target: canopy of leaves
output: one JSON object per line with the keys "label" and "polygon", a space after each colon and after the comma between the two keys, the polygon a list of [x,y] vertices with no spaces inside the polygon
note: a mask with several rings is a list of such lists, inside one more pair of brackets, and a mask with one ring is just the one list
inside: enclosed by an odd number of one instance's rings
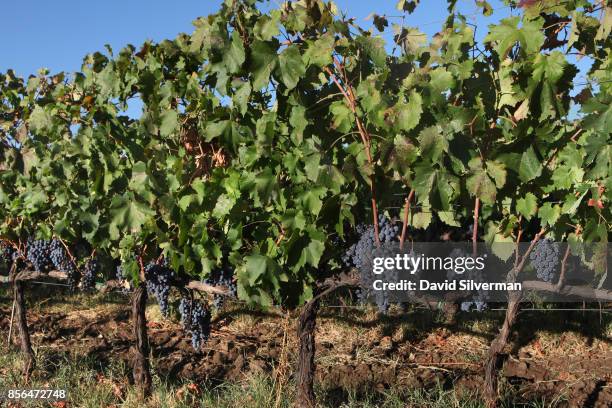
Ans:
{"label": "canopy of leaves", "polygon": [[[217,14],[197,19],[193,33],[161,42],[90,54],[84,58],[81,72],[70,75],[41,72],[24,80],[11,71],[0,74],[0,237],[16,242],[32,233],[59,236],[70,241],[84,240],[116,257],[129,258],[134,251],[153,258],[163,253],[178,271],[201,278],[224,259],[238,268],[240,297],[263,307],[273,303],[294,304],[312,296],[313,283],[338,271],[338,246],[356,221],[367,219],[373,189],[382,209],[393,206],[394,197],[415,190],[418,206],[430,209],[434,216],[420,217],[417,227],[425,228],[436,218],[452,226],[471,218],[476,197],[483,203],[481,225],[487,225],[487,236],[507,240],[521,222],[527,239],[545,225],[558,240],[579,229],[585,239],[607,241],[610,229],[610,193],[612,186],[610,7],[598,19],[598,2],[572,1],[535,11],[538,5],[523,6],[519,14],[490,26],[483,44],[474,41],[474,31],[449,0],[449,18],[431,42],[416,28],[395,26],[396,49],[390,54],[383,39],[339,14],[333,4],[321,0],[288,2],[275,11],[263,12],[253,0],[225,2]],[[585,86],[578,88],[574,80],[577,70],[573,53],[593,60]],[[123,112],[137,98],[144,104],[139,118],[128,118]],[[397,7],[410,13],[419,1],[400,1]],[[382,31],[389,28],[385,16],[375,16],[374,23]],[[478,2],[484,13],[491,13],[487,2]],[[366,150],[360,134],[370,135]]]}

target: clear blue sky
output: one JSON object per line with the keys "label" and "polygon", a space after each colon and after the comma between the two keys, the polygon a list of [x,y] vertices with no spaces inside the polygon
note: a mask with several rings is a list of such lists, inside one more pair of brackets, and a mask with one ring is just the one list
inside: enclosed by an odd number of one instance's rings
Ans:
{"label": "clear blue sky", "polygon": [[[100,50],[108,43],[116,50],[129,43],[137,45],[148,39],[156,41],[175,37],[179,32],[192,32],[191,22],[197,17],[216,12],[222,0],[182,0],[173,2],[157,0],[118,0],[96,1],[72,0],[49,1],[21,0],[2,3],[3,22],[0,26],[0,38],[4,39],[0,44],[0,72],[13,68],[18,75],[26,77],[37,72],[38,68],[45,67],[54,72],[64,71],[71,72],[79,70],[82,59],[88,53]],[[447,14],[445,0],[422,0],[415,13],[407,17],[406,25],[417,27],[430,36],[438,31]],[[393,15],[401,14],[395,9],[396,0],[365,1],[361,0],[337,0],[336,4],[349,15],[356,17],[360,24],[369,26],[371,21],[364,21],[370,13]],[[486,18],[479,16],[473,0],[458,0],[458,7],[461,12],[471,15],[472,22],[479,24],[479,38],[486,34],[486,25],[510,14],[510,9],[503,6],[499,0],[489,1],[496,10],[493,17]],[[271,6],[275,6],[279,1],[271,1]]]}

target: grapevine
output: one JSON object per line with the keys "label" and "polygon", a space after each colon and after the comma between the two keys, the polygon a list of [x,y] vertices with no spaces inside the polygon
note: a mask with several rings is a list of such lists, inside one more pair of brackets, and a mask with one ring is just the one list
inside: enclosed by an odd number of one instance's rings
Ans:
{"label": "grapevine", "polygon": [[[560,265],[558,242],[603,243],[610,240],[611,143],[610,7],[604,2],[509,2],[512,13],[477,31],[451,0],[447,1],[449,14],[432,40],[417,28],[398,25],[386,33],[390,17],[375,15],[371,30],[322,0],[285,2],[273,11],[255,1],[224,1],[217,14],[197,19],[192,33],[168,40],[85,55],[81,71],[70,76],[45,70],[24,79],[11,70],[0,74],[0,234],[4,264],[20,259],[19,272],[64,273],[70,286],[92,292],[102,274],[97,259],[84,259],[94,250],[120,264],[112,273],[127,294],[132,288],[138,374],[148,370],[145,307],[148,292],[156,299],[164,316],[169,316],[171,288],[198,283],[212,292],[212,303],[182,297],[178,312],[195,348],[200,349],[210,334],[211,310],[223,308],[222,287],[251,307],[307,307],[298,335],[304,352],[298,385],[298,406],[316,406],[312,383],[318,295],[333,281],[343,279],[348,269],[369,270],[373,255],[396,251],[406,237],[432,241],[472,238],[474,245],[529,244],[528,252],[491,250],[498,257],[516,261],[506,279],[516,282],[529,260],[542,284],[555,281]],[[495,371],[519,309],[520,296],[511,294],[502,329],[491,346],[486,365],[488,399],[497,391]],[[383,208],[392,213],[397,200],[405,202],[401,243],[398,222],[379,213]],[[28,337],[23,284],[15,280],[15,298],[19,298],[23,337]],[[604,282],[608,272],[594,259],[588,259],[594,282]],[[460,308],[482,310],[488,306],[478,294]],[[393,300],[381,292],[374,298],[381,312],[387,312]],[[140,117],[128,117],[125,112],[134,99],[142,105]],[[419,1],[400,1],[399,11],[411,13]],[[357,294],[363,302],[373,295],[362,288]],[[486,1],[477,2],[485,15],[491,11]],[[361,286],[367,287],[372,277],[362,273]],[[577,64],[584,57],[588,67]]]}

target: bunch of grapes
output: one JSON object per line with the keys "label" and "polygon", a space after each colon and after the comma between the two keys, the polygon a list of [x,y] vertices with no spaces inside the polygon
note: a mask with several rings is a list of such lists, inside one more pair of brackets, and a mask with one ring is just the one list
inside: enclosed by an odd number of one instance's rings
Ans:
{"label": "bunch of grapes", "polygon": [[57,270],[61,270],[64,263],[68,262],[68,257],[64,247],[61,242],[57,239],[53,239],[50,244],[50,258],[52,263]]}
{"label": "bunch of grapes", "polygon": [[474,301],[466,302],[462,302],[460,308],[461,306],[461,310],[466,312],[469,311],[475,310],[479,312],[485,311],[488,307],[488,303],[480,300],[476,300]]}
{"label": "bunch of grapes", "polygon": [[145,274],[148,293],[155,295],[163,315],[168,317],[169,305],[168,298],[169,298],[171,282],[173,275],[173,271],[169,268],[163,266],[154,262],[150,262],[145,268]]}
{"label": "bunch of grapes", "polygon": [[[359,268],[366,266],[371,258],[372,251],[376,248],[375,235],[375,230],[373,225],[358,225],[357,232],[361,238],[347,250],[342,258],[343,262],[348,266],[352,266]],[[379,215],[379,239],[381,243],[389,243],[397,241],[399,229],[398,225],[394,225],[383,215]]]}
{"label": "bunch of grapes", "polygon": [[[461,310],[466,312],[474,310],[481,312],[488,308],[488,304],[485,300],[488,294],[488,290],[480,290],[475,294],[473,294],[471,300],[462,302],[460,306]],[[453,258],[465,258],[471,256],[468,251],[460,248],[455,248],[449,253],[448,257]],[[473,270],[468,273],[469,278],[478,283],[483,283],[485,280],[481,270]],[[452,280],[458,279],[458,276],[454,270],[447,270],[447,279]]]}
{"label": "bunch of grapes", "polygon": [[536,268],[537,277],[546,282],[552,282],[556,274],[559,263],[559,249],[558,245],[548,238],[537,242],[530,255],[531,264]]}
{"label": "bunch of grapes", "polygon": [[[370,290],[372,281],[371,267],[373,255],[376,251],[377,256],[384,256],[384,253],[394,254],[398,250],[397,246],[399,227],[391,222],[388,218],[383,215],[379,215],[379,239],[382,247],[377,248],[375,237],[375,230],[373,225],[359,225],[356,230],[359,235],[359,240],[346,251],[342,258],[343,262],[348,266],[357,268],[361,273],[361,287],[357,292],[358,302],[363,303],[373,295],[375,301],[381,313],[386,313],[390,305],[390,300],[387,292],[373,292]],[[392,281],[397,279],[397,271],[385,271],[385,280]]]}
{"label": "bunch of grapes", "polygon": [[123,294],[129,294],[132,288],[124,270],[123,266],[119,260],[115,271],[115,276],[116,280],[120,282],[121,284],[122,289],[121,290]]}
{"label": "bunch of grapes", "polygon": [[35,270],[39,272],[46,272],[51,268],[53,264],[50,257],[51,250],[50,241],[44,240],[35,240],[30,238],[27,242],[27,249],[26,256],[27,260],[31,263]]}
{"label": "bunch of grapes", "polygon": [[84,266],[83,270],[82,281],[82,289],[85,291],[90,291],[94,289],[96,276],[99,270],[99,266],[98,261],[96,257],[91,257],[93,258],[88,259]]}
{"label": "bunch of grapes", "polygon": [[15,248],[8,244],[4,243],[3,243],[1,244],[0,245],[0,255],[5,263],[9,265],[13,263],[18,256],[18,252]]}
{"label": "bunch of grapes", "polygon": [[[237,286],[234,277],[234,269],[230,264],[225,264],[220,268],[214,269],[204,281],[204,283],[214,286],[225,286],[229,291],[229,295],[234,298],[237,296]],[[222,308],[227,296],[215,294],[213,300],[213,306],[218,310]]]}
{"label": "bunch of grapes", "polygon": [[181,321],[183,328],[188,329],[191,325],[191,307],[192,301],[188,298],[182,296],[179,305],[179,312],[181,317]]}
{"label": "bunch of grapes", "polygon": [[73,292],[78,284],[79,278],[78,271],[75,264],[69,256],[64,246],[59,239],[54,239],[49,242],[48,246],[49,254],[49,259],[54,268],[67,274],[68,278],[68,284]]}
{"label": "bunch of grapes", "polygon": [[210,335],[211,329],[211,314],[209,310],[202,305],[199,301],[190,299],[183,297],[180,302],[179,307],[179,311],[181,315],[181,321],[185,330],[188,330],[191,334],[191,340],[193,348],[197,350],[201,347],[203,343],[207,341]]}

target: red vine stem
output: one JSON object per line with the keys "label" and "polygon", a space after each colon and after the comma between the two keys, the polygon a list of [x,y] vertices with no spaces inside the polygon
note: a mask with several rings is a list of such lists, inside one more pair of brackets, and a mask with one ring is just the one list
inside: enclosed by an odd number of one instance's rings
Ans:
{"label": "red vine stem", "polygon": [[78,265],[75,258],[72,254],[69,248],[62,239],[58,237],[59,241],[61,242],[65,249],[71,261],[77,270],[78,270]]}
{"label": "red vine stem", "polygon": [[[334,65],[336,69],[342,76],[345,87],[341,84],[336,75],[328,66],[323,69],[327,73],[343,95],[347,102],[350,109],[355,117],[355,121],[363,144],[368,162],[373,171],[374,166],[370,146],[370,136],[357,113],[356,104],[356,99],[343,67],[343,66],[334,56]],[[375,236],[375,241],[378,247],[380,247],[378,215],[377,201],[375,191],[375,183],[373,173],[370,176],[371,204],[373,216],[373,221]]]}
{"label": "red vine stem", "polygon": [[145,244],[137,258],[139,264],[140,272],[140,279],[144,282],[146,281],[146,277],[142,254],[146,252],[147,248],[147,245]]}
{"label": "red vine stem", "polygon": [[514,264],[515,268],[518,266],[519,258],[520,255],[519,250],[519,244],[521,240],[523,232],[522,225],[522,215],[520,215],[518,221],[518,231],[516,240],[515,251],[515,260]]}
{"label": "red vine stem", "polygon": [[407,228],[409,220],[410,208],[410,202],[411,202],[414,195],[414,191],[412,188],[408,196],[405,201],[404,212],[404,216],[402,230],[400,240],[400,251],[401,249],[402,251],[405,240]]}
{"label": "red vine stem", "polygon": [[536,244],[540,239],[547,231],[547,230],[544,226],[535,236],[531,242],[525,253],[521,256],[520,261],[515,263],[515,267],[510,271],[507,281],[511,282],[515,282],[516,278],[518,274],[523,268],[527,258],[533,249]]}
{"label": "red vine stem", "polygon": [[475,256],[477,252],[478,225],[480,206],[480,199],[476,197],[475,201],[474,216],[474,220],[472,238],[473,255]]}

